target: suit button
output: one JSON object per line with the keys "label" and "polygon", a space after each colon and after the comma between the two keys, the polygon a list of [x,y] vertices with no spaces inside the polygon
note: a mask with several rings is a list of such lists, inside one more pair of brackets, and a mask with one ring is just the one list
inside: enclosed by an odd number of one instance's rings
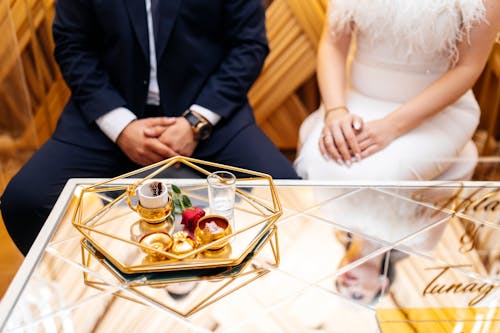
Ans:
{"label": "suit button", "polygon": [[147,85],[147,80],[144,80],[143,83],[145,85]]}

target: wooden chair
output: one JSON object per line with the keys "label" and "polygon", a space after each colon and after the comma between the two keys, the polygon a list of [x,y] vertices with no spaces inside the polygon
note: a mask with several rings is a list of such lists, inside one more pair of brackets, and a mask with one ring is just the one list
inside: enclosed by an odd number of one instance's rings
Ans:
{"label": "wooden chair", "polygon": [[481,78],[475,88],[475,90],[481,109],[482,113],[481,117],[480,128],[486,131],[486,136],[484,144],[480,151],[480,155],[489,155],[494,154],[496,144],[496,140],[500,139],[499,113],[500,109],[500,38],[499,38],[493,48],[488,61]]}
{"label": "wooden chair", "polygon": [[274,0],[268,8],[266,14],[267,33],[271,52],[268,57],[261,74],[249,93],[249,99],[254,109],[257,122],[276,145],[282,150],[295,150],[298,140],[298,130],[301,123],[317,105],[318,95],[315,83],[316,51],[325,16],[327,0]]}
{"label": "wooden chair", "polygon": [[4,180],[0,189],[0,194],[3,190],[4,185],[24,162],[52,133],[60,113],[69,96],[69,92],[59,71],[52,54],[54,46],[52,39],[51,26],[54,15],[54,8],[55,0],[0,0],[0,33],[2,37],[2,47],[0,51],[0,122],[0,162],[3,166]]}

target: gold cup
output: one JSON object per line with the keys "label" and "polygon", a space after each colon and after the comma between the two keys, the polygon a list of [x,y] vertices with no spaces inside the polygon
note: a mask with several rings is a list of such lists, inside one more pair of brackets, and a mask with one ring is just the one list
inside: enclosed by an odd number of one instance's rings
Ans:
{"label": "gold cup", "polygon": [[140,239],[139,243],[143,245],[147,246],[151,249],[141,247],[141,250],[150,256],[155,259],[165,259],[166,256],[154,250],[158,250],[166,252],[170,249],[173,243],[172,237],[168,234],[163,232],[156,232],[154,233],[147,234]]}
{"label": "gold cup", "polygon": [[158,223],[162,222],[171,214],[172,206],[172,201],[170,198],[166,205],[167,206],[156,208],[147,208],[143,207],[139,202],[136,207],[136,212],[140,215],[142,219],[149,223]]}
{"label": "gold cup", "polygon": [[172,211],[172,207],[173,203],[171,198],[169,196],[167,203],[160,207],[153,208],[149,208],[145,207],[138,202],[135,207],[130,199],[135,196],[135,186],[128,189],[128,194],[126,198],[127,203],[131,209],[135,211],[139,214],[142,219],[149,223],[159,223],[164,221],[170,215]]}
{"label": "gold cup", "polygon": [[[202,245],[208,244],[216,241],[222,238],[231,234],[232,230],[228,219],[222,216],[218,215],[206,215],[200,219],[197,226],[195,230],[195,237],[198,243]],[[208,250],[218,250],[224,247],[229,242],[229,238],[225,241],[221,242],[209,247]]]}

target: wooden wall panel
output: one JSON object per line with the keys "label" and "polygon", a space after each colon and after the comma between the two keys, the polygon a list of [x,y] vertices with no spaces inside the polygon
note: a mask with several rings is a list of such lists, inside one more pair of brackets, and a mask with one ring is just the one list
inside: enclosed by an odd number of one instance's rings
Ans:
{"label": "wooden wall panel", "polygon": [[305,106],[297,95],[293,94],[288,98],[260,125],[263,130],[275,144],[283,150],[290,151],[295,150],[298,140],[298,129],[300,125],[305,119],[309,113]]}
{"label": "wooden wall panel", "polygon": [[319,97],[315,83],[316,51],[322,28],[326,7],[326,0],[274,0],[267,9],[266,16],[267,34],[271,51],[267,59],[261,74],[249,93],[249,99],[254,109],[257,122],[264,131],[279,148],[285,150],[295,149],[297,144],[298,131],[300,124],[307,115],[317,107]]}

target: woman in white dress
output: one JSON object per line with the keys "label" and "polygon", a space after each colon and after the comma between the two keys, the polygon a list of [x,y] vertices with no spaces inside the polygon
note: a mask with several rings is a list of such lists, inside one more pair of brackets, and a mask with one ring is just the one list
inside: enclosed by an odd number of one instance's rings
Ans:
{"label": "woman in white dress", "polygon": [[[322,106],[316,113],[316,119],[298,154],[295,164],[298,174],[306,179],[359,180],[416,179],[433,180],[447,169],[473,135],[479,120],[479,107],[470,89],[481,73],[500,27],[500,0],[335,0],[329,2],[328,14],[318,52],[318,80],[322,98]],[[354,57],[348,69],[346,65],[351,44],[355,45]]]}

